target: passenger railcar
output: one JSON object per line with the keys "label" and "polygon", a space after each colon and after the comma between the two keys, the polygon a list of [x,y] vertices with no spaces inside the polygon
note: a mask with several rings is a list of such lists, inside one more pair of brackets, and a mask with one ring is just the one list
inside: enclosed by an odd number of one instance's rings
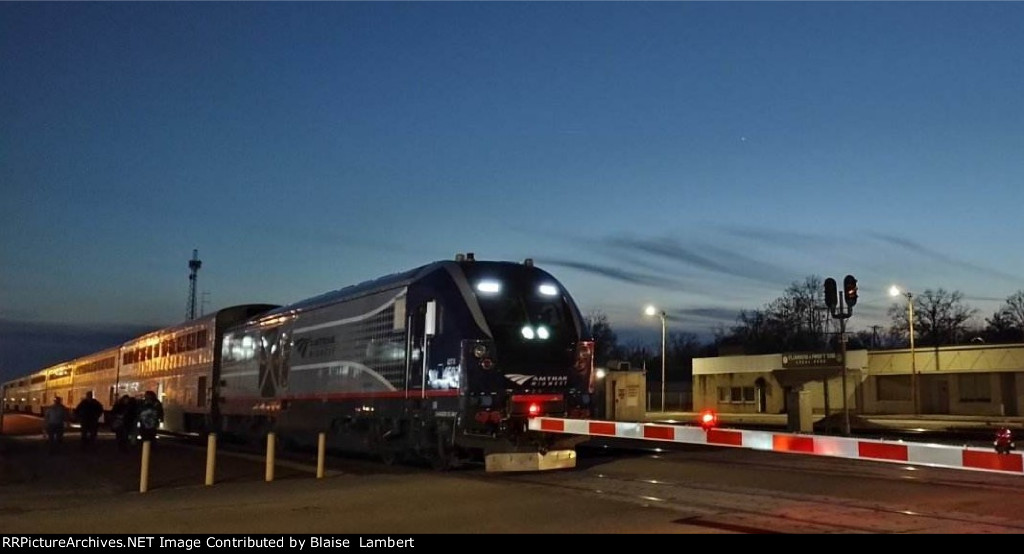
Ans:
{"label": "passenger railcar", "polygon": [[33,414],[42,415],[44,406],[48,405],[51,399],[47,397],[47,378],[50,368],[46,368],[29,375],[25,389],[27,401],[26,402],[27,412]]}
{"label": "passenger railcar", "polygon": [[313,445],[323,432],[330,447],[373,453],[388,461],[409,456],[427,460],[442,468],[468,460],[483,460],[491,470],[540,469],[575,466],[574,445],[584,439],[528,431],[527,418],[540,415],[579,417],[590,416],[593,388],[593,343],[574,299],[557,279],[531,262],[478,261],[470,254],[448,261],[440,261],[268,311],[225,333],[218,383],[223,432],[257,439],[272,431],[286,443]]}
{"label": "passenger railcar", "polygon": [[45,388],[41,398],[41,403],[39,413],[44,412],[52,403],[54,397],[60,397],[66,407],[70,410],[75,407],[75,403],[81,400],[81,397],[76,397],[73,393],[72,382],[73,384],[73,364],[70,362],[61,362],[50,367],[43,371],[46,375]]}
{"label": "passenger railcar", "polygon": [[3,395],[4,399],[3,410],[11,412],[23,412],[28,411],[28,376],[6,382],[3,386]]}
{"label": "passenger railcar", "polygon": [[120,347],[113,347],[102,351],[77,358],[71,362],[72,376],[69,398],[77,403],[84,399],[87,392],[92,392],[94,396],[103,406],[105,411],[109,411],[116,400],[116,386],[118,374]]}
{"label": "passenger railcar", "polygon": [[161,426],[162,430],[179,433],[199,433],[218,429],[216,425],[218,406],[214,401],[221,354],[221,345],[224,331],[231,326],[277,306],[269,304],[247,304],[223,309],[178,325],[157,330],[128,341],[120,346],[115,379],[106,385],[115,391],[114,396],[126,395],[138,397],[148,390],[153,390],[164,405],[165,418]]}

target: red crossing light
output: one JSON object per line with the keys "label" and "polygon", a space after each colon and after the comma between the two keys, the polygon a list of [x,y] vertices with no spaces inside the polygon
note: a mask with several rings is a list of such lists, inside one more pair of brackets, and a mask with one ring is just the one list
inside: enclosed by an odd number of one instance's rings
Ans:
{"label": "red crossing light", "polygon": [[698,421],[701,427],[706,430],[716,427],[718,424],[718,414],[713,410],[708,409],[701,412],[698,417]]}

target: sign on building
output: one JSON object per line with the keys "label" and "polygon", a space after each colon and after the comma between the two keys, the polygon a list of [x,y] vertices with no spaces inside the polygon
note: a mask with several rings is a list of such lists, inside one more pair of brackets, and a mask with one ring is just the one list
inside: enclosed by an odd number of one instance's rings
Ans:
{"label": "sign on building", "polygon": [[805,368],[829,368],[842,367],[843,363],[842,356],[836,352],[819,352],[817,353],[786,353],[782,355],[782,364],[784,369]]}

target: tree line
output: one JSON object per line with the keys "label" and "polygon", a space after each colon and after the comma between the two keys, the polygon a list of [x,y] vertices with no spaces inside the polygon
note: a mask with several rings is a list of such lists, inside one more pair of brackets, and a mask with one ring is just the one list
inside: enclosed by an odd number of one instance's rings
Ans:
{"label": "tree line", "polygon": [[[693,358],[737,354],[751,355],[784,352],[836,350],[839,338],[839,321],[831,317],[825,303],[823,278],[809,275],[801,282],[793,282],[781,296],[758,309],[739,311],[734,325],[713,328],[711,341],[702,341],[694,333],[670,332],[666,338],[666,372],[668,381],[690,380]],[[977,320],[979,310],[969,305],[961,292],[939,288],[926,290],[913,296],[913,326],[915,347],[942,346],[979,343],[998,344],[1024,342],[1024,289],[1007,296],[1002,306],[989,317]],[[635,369],[651,363],[650,368],[661,367],[660,343],[654,347],[637,339],[621,345],[605,313],[594,311],[586,317],[595,343],[595,363],[601,368],[611,360],[628,361]],[[875,326],[870,329],[847,332],[847,349],[888,349],[909,347],[910,333],[908,299],[902,298],[888,307],[889,327]]]}

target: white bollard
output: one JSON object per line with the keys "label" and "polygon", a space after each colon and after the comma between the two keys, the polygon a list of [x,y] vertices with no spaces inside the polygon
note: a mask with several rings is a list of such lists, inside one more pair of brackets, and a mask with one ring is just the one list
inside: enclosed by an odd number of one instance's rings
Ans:
{"label": "white bollard", "polygon": [[265,481],[269,482],[273,481],[274,477],[275,446],[275,433],[269,432],[267,438],[267,447],[266,468]]}
{"label": "white bollard", "polygon": [[317,478],[319,479],[324,477],[325,471],[325,450],[326,438],[325,433],[321,432],[318,437],[318,449],[317,472]]}
{"label": "white bollard", "polygon": [[214,484],[215,476],[216,440],[216,434],[211,432],[208,436],[208,446],[206,464],[206,472],[205,485],[210,486]]}

